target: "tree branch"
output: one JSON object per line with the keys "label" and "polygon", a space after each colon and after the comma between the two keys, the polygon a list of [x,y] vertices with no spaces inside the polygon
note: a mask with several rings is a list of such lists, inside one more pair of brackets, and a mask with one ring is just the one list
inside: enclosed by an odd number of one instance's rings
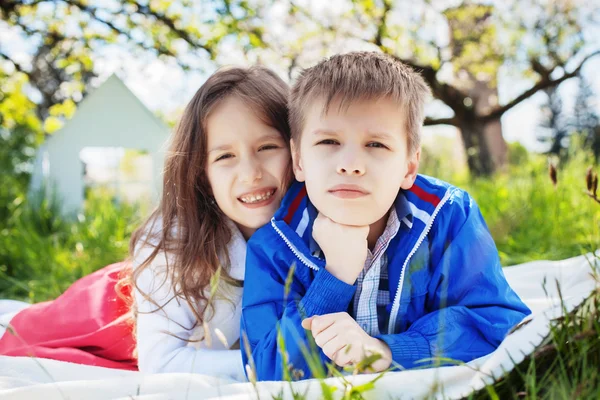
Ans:
{"label": "tree branch", "polygon": [[25,74],[29,76],[29,71],[28,71],[15,61],[7,55],[0,51],[0,58],[4,59],[12,63],[17,71]]}
{"label": "tree branch", "polygon": [[[435,97],[439,99],[445,103],[456,112],[459,110],[455,109],[461,105],[466,95],[456,88],[445,83],[441,83],[437,78],[437,72],[439,71],[431,66],[419,65],[413,60],[400,57],[390,51],[391,50],[383,46],[379,45],[380,49],[385,53],[390,55],[420,73],[430,87]],[[375,37],[370,43],[376,44],[375,40],[382,40]]]}
{"label": "tree branch", "polygon": [[[102,18],[97,15],[98,8],[89,6],[77,0],[59,0],[76,7],[82,11],[89,14],[97,21],[107,26],[116,33],[124,35],[136,45],[145,50],[155,50],[160,54],[170,56],[176,59],[176,55],[170,50],[161,44],[153,47],[148,47],[141,42],[135,41],[129,33],[119,28],[113,23]],[[151,10],[149,6],[143,5],[135,2],[139,12],[147,16],[151,16],[164,24],[174,33],[179,37],[195,48],[200,48],[206,51],[213,58],[214,54],[214,50],[196,42],[188,33],[183,30],[176,27],[174,21],[164,15]],[[182,67],[186,68],[186,66],[178,62]]]}
{"label": "tree branch", "polygon": [[[118,27],[114,23],[99,16],[97,12],[99,8],[90,6],[77,0],[36,0],[26,4],[18,4],[18,6],[24,5],[29,6],[33,6],[47,2],[55,3],[60,2],[76,7],[81,11],[91,16],[96,21],[107,26],[116,34],[123,35],[132,43],[136,46],[146,51],[154,51],[159,54],[171,57],[184,69],[188,69],[190,66],[184,63],[179,60],[176,54],[162,44],[154,40],[155,46],[149,46],[140,41],[135,40],[130,33]],[[47,36],[49,32],[43,32],[32,29],[18,21],[14,22],[26,33],[30,36],[34,34],[39,34],[43,36]],[[51,33],[61,39],[67,39],[66,37],[55,32]],[[106,38],[99,36],[92,38],[106,42]],[[73,38],[77,40],[84,40],[88,45],[88,40],[80,38]],[[0,10],[7,6],[3,7],[0,1]],[[197,47],[203,47],[194,43],[193,45]],[[156,13],[151,15],[156,18]],[[10,10],[13,12],[15,7]]]}
{"label": "tree branch", "polygon": [[[406,59],[402,58],[391,52],[391,50],[380,46],[380,49],[385,53],[390,55],[394,57],[398,60],[412,68],[414,70],[422,73],[423,76],[431,87],[434,81],[435,83],[435,75],[437,74],[437,70],[430,66],[426,66],[417,64],[414,60],[410,59]],[[374,39],[370,42],[375,44]]]}
{"label": "tree branch", "polygon": [[372,42],[379,47],[382,48],[383,46],[382,44],[383,36],[387,22],[387,16],[392,7],[392,3],[390,0],[386,0],[382,3],[384,3],[383,12],[378,24],[376,34]]}
{"label": "tree branch", "polygon": [[76,1],[70,0],[61,0],[68,4],[72,5],[78,8],[82,11],[89,14],[97,21],[105,25],[117,34],[123,35],[132,43],[142,49],[148,51],[156,51],[159,55],[163,55],[171,57],[184,69],[190,68],[189,66],[179,60],[176,54],[162,44],[155,41],[155,46],[149,46],[133,38],[130,33],[118,27],[112,22],[100,17],[97,13],[98,9]]}
{"label": "tree branch", "polygon": [[429,66],[418,65],[414,60],[408,59],[404,59],[394,54],[392,50],[384,46],[382,42],[383,42],[388,13],[391,11],[393,5],[391,1],[384,1],[383,13],[377,26],[376,34],[369,42],[377,46],[385,53],[394,57],[405,64],[409,66],[413,69],[421,72],[431,87],[434,81],[435,83],[435,76],[437,72],[433,67]]}
{"label": "tree branch", "polygon": [[426,118],[424,122],[425,127],[426,126],[441,125],[447,125],[458,126],[459,122],[457,118],[456,117],[453,117],[449,118],[442,118],[436,119]]}
{"label": "tree branch", "polygon": [[566,73],[560,78],[553,80],[549,79],[548,77],[540,79],[534,86],[503,106],[498,107],[496,108],[486,115],[482,116],[483,121],[487,121],[500,118],[504,113],[532,96],[540,90],[556,86],[566,80],[577,76],[586,61],[595,56],[600,55],[600,50],[598,50],[585,57],[577,67],[573,71]]}
{"label": "tree branch", "polygon": [[25,4],[22,4],[26,6],[30,6],[32,7],[44,2],[46,2],[49,0],[36,0],[29,3]]}
{"label": "tree branch", "polygon": [[215,57],[215,51],[212,47],[208,47],[197,42],[184,30],[176,27],[174,21],[170,19],[164,15],[151,10],[149,6],[143,5],[136,3],[139,10],[147,15],[151,15],[159,21],[171,29],[178,37],[182,39],[195,48],[200,48],[206,51],[210,55],[211,59]]}

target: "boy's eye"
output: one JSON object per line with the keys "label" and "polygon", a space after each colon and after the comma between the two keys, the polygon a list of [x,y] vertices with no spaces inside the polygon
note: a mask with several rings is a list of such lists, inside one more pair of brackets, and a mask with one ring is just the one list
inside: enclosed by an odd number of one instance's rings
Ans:
{"label": "boy's eye", "polygon": [[336,145],[340,143],[336,140],[332,139],[326,139],[321,141],[320,141],[316,144],[318,145],[322,144],[327,145]]}
{"label": "boy's eye", "polygon": [[216,162],[223,160],[228,159],[233,157],[233,154],[229,153],[228,153],[221,155],[215,159],[215,163]]}
{"label": "boy's eye", "polygon": [[367,147],[378,148],[382,148],[387,149],[387,145],[386,147],[384,144],[377,142],[371,142],[367,144]]}

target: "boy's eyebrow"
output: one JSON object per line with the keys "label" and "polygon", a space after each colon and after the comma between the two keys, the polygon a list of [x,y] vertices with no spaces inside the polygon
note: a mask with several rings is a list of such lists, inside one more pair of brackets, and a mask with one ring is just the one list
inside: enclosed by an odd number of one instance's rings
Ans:
{"label": "boy's eyebrow", "polygon": [[[370,131],[366,133],[371,137],[371,138],[385,140],[392,140],[394,136],[386,132],[378,131],[372,132]],[[316,129],[313,133],[313,134],[318,135],[335,135],[339,134],[339,132],[334,130],[322,129]]]}
{"label": "boy's eyebrow", "polygon": [[316,135],[323,135],[334,134],[338,134],[338,132],[334,130],[322,129],[317,129],[312,132],[312,133]]}
{"label": "boy's eyebrow", "polygon": [[378,132],[368,132],[369,136],[373,138],[386,140],[390,140],[393,139],[393,136],[386,132],[376,131]]}

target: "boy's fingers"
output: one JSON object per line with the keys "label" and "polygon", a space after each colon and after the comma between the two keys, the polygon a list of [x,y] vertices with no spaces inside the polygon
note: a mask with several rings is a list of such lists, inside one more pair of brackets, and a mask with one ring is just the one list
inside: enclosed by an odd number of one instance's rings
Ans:
{"label": "boy's fingers", "polygon": [[311,330],[312,322],[312,321],[314,317],[310,317],[303,320],[302,320],[301,324],[302,328],[307,330]]}
{"label": "boy's fingers", "polygon": [[338,330],[334,329],[325,329],[325,330],[318,334],[319,335],[314,336],[315,342],[320,348],[323,348],[323,346],[338,335]]}
{"label": "boy's fingers", "polygon": [[355,364],[355,360],[356,360],[359,354],[356,352],[360,350],[358,348],[354,347],[350,344],[349,344],[339,349],[334,355],[332,359],[338,366],[343,367]]}
{"label": "boy's fingers", "polygon": [[326,344],[322,348],[324,354],[333,361],[336,362],[336,358],[339,356],[340,352],[344,352],[348,345],[338,336],[331,340]]}
{"label": "boy's fingers", "polygon": [[327,314],[322,316],[314,316],[311,325],[311,330],[314,338],[315,337],[325,330],[332,326],[336,322],[336,318],[335,314]]}
{"label": "boy's fingers", "polygon": [[316,315],[302,320],[301,325],[304,329],[311,330],[314,338],[315,337],[325,330],[332,326],[337,320],[343,319],[345,313],[332,313],[334,314]]}

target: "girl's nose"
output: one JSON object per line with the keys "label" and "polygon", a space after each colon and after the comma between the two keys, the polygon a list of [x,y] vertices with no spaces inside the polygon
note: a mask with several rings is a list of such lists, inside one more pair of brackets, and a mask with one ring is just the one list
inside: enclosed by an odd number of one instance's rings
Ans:
{"label": "girl's nose", "polygon": [[239,167],[240,169],[240,180],[245,183],[251,184],[258,181],[262,178],[262,166],[259,161],[256,157],[247,157],[245,161],[241,163]]}

